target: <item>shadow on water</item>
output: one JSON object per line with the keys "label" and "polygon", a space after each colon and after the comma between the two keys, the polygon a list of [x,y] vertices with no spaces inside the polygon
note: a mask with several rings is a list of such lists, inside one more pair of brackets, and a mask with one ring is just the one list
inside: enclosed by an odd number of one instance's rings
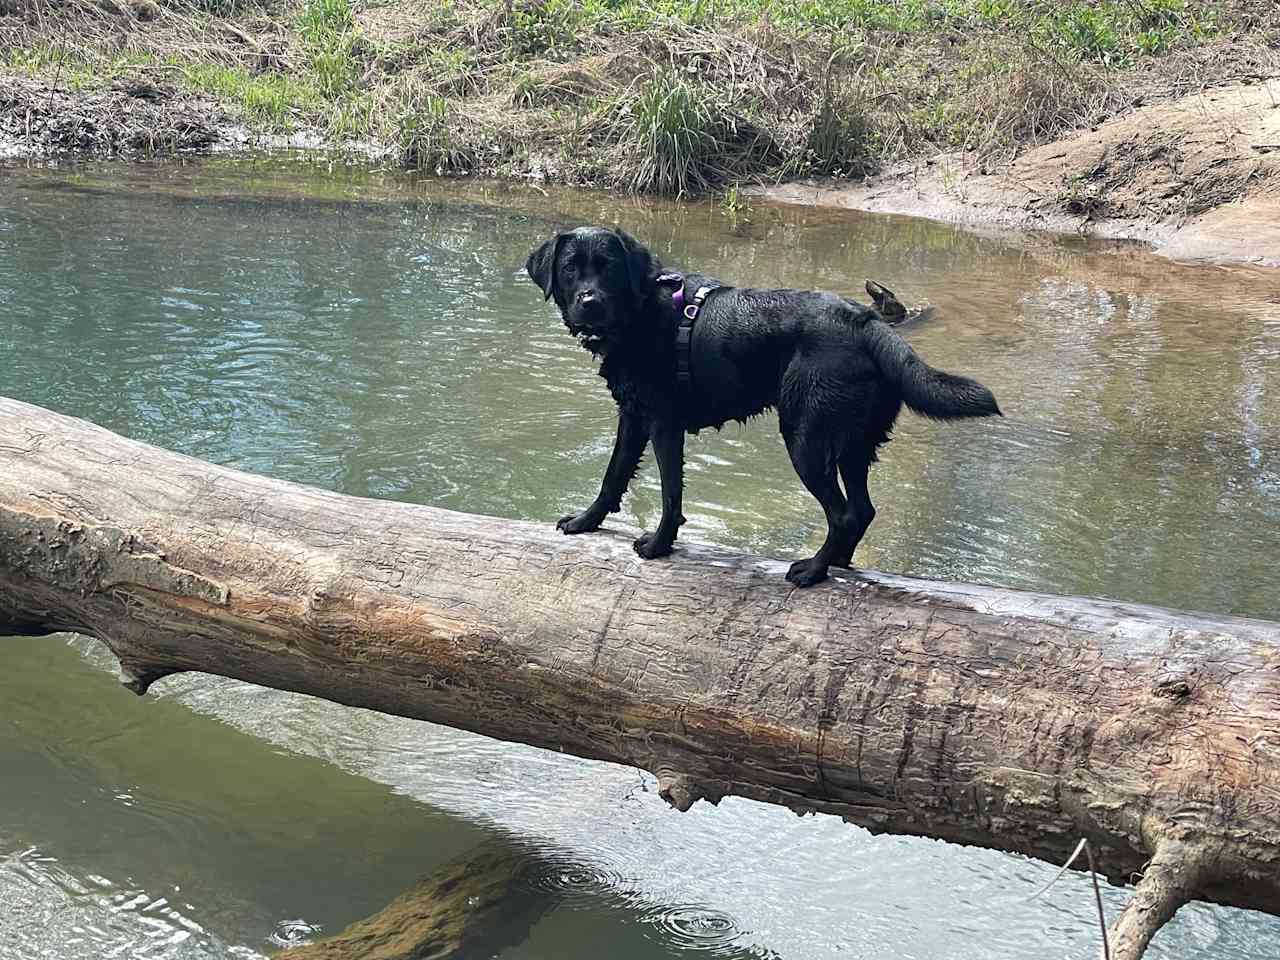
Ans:
{"label": "shadow on water", "polygon": [[[929,316],[902,329],[930,362],[989,383],[1009,416],[998,424],[941,426],[906,417],[871,480],[879,515],[856,559],[877,569],[1280,619],[1280,279],[1268,272],[1174,266],[1127,245],[970,235],[920,221],[758,205],[731,218],[712,205],[683,207],[509,184],[439,184],[392,172],[231,161],[4,171],[0,203],[0,391],[201,458],[347,492],[547,522],[595,495],[614,420],[603,384],[521,272],[528,250],[560,225],[620,222],[667,258],[738,282],[831,289],[863,300],[862,280],[875,277]],[[198,674],[169,678],[143,703],[118,690],[99,647],[48,639],[4,641],[0,715],[0,958],[251,957],[292,941],[361,932],[360,922],[429,913],[438,950],[469,941],[505,959],[712,955],[963,960],[1086,955],[1096,936],[1085,879],[1065,877],[1050,899],[1024,902],[1053,869],[1015,857],[865,832],[734,799],[677,816],[662,805],[647,775]],[[795,479],[772,421],[690,441],[685,536],[785,557],[817,545],[822,517]],[[1269,918],[1195,905],[1159,936],[1150,956],[1260,960],[1280,950],[1280,926]],[[642,527],[658,514],[657,476],[643,472],[621,520]],[[441,908],[460,889],[472,911]]]}

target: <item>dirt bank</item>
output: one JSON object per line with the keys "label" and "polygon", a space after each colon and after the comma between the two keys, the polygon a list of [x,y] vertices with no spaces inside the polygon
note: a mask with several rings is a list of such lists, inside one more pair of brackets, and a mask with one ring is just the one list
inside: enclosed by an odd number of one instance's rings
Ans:
{"label": "dirt bank", "polygon": [[896,167],[861,184],[811,180],[764,188],[755,192],[775,200],[926,217],[969,226],[1044,230],[1148,241],[1166,255],[1178,259],[1280,266],[1280,80],[1276,79],[1216,88],[1138,108],[1108,122],[1024,152],[1010,163],[993,164],[975,155],[953,153]]}
{"label": "dirt bank", "polygon": [[157,84],[138,79],[120,79],[100,89],[74,90],[63,84],[19,76],[7,76],[0,83],[0,157],[140,157],[205,150],[219,143],[235,143],[243,138],[224,111],[211,100],[181,90],[170,84]]}

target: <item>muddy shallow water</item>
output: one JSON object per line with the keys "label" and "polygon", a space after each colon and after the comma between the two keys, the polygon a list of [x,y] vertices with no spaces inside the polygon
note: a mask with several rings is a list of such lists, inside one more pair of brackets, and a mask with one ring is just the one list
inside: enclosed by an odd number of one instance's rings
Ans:
{"label": "muddy shallow water", "polygon": [[[665,256],[736,281],[858,292],[869,275],[933,313],[905,333],[931,362],[989,383],[1009,416],[997,423],[938,425],[907,416],[871,478],[879,515],[856,559],[877,569],[1280,619],[1280,278],[1266,271],[1174,266],[1132,246],[974,236],[922,221],[758,205],[732,218],[714,206],[675,207],[515,186],[444,184],[354,168],[225,160],[201,163],[0,170],[0,391],[199,457],[348,492],[549,522],[593,496],[610,446],[613,413],[601,380],[520,270],[528,250],[562,223],[621,222]],[[735,799],[680,815],[665,809],[648,775],[201,675],[171,677],[144,701],[121,691],[100,648],[79,638],[7,639],[0,685],[0,957],[252,957],[368,916],[418,880],[501,855],[518,865],[490,939],[458,957],[910,957],[933,960],[1088,956],[1096,935],[1085,878],[1070,876],[1039,901],[1026,900],[1053,868],[1017,857],[886,836]],[[790,558],[821,540],[821,513],[793,476],[771,417],[690,441],[685,536]],[[1280,952],[1280,921],[1239,911],[1192,906],[1158,937],[1153,957],[1271,958]],[[626,523],[653,524],[658,510],[656,470],[646,468],[623,513]]]}

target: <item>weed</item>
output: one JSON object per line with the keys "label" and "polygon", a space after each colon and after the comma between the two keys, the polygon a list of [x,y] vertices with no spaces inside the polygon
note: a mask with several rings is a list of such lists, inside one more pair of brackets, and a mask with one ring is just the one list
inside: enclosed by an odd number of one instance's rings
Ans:
{"label": "weed", "polygon": [[750,223],[750,207],[746,197],[742,195],[738,187],[736,185],[729,187],[720,197],[720,208],[723,215],[730,223],[734,228],[740,223]]}
{"label": "weed", "polygon": [[298,21],[298,28],[304,41],[311,44],[324,45],[332,36],[353,33],[356,27],[353,11],[349,0],[307,0]]}
{"label": "weed", "polygon": [[298,21],[298,29],[308,51],[315,85],[325,99],[336,100],[352,92],[357,85],[360,75],[360,67],[354,54],[359,37],[350,0],[307,0]]}
{"label": "weed", "polygon": [[375,125],[375,105],[371,98],[363,95],[342,101],[334,105],[327,119],[327,127],[334,136],[343,137],[363,137],[368,135]]}
{"label": "weed", "polygon": [[1105,12],[1088,5],[1079,3],[1064,6],[1044,20],[1039,29],[1040,38],[1049,45],[1055,46],[1066,51],[1076,59],[1095,60],[1110,64],[1119,62],[1123,57],[1120,41],[1113,23]]}
{"label": "weed", "polygon": [[807,137],[802,163],[808,169],[838,176],[862,176],[870,172],[874,166],[872,145],[873,125],[865,109],[866,91],[855,85],[845,85],[828,74]]}
{"label": "weed", "polygon": [[314,49],[311,54],[311,66],[317,88],[323,97],[333,100],[339,99],[354,90],[359,78],[359,67],[353,56],[354,34],[344,34],[333,37],[328,45]]}
{"label": "weed", "polygon": [[443,97],[431,94],[424,97],[416,109],[403,112],[396,120],[397,138],[407,163],[415,168],[441,174],[466,171],[474,159],[470,151],[460,146],[455,138],[448,100]]}
{"label": "weed", "polygon": [[515,55],[523,57],[553,56],[577,47],[577,28],[583,24],[584,16],[580,5],[569,0],[530,0],[517,7],[512,6],[508,20],[508,42]]}
{"label": "weed", "polygon": [[511,101],[514,106],[521,107],[533,107],[540,101],[543,88],[542,82],[535,76],[527,72],[522,72],[516,76],[512,86]]}
{"label": "weed", "polygon": [[682,77],[660,75],[652,78],[642,87],[636,100],[626,110],[625,137],[635,149],[637,161],[630,179],[632,188],[676,196],[705,190],[713,180],[710,162],[716,152],[717,140],[713,112],[700,91]]}

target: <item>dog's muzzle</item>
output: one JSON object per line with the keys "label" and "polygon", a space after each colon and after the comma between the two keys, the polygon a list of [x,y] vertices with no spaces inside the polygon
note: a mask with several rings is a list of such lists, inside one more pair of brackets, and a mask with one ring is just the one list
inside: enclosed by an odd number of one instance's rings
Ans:
{"label": "dog's muzzle", "polygon": [[605,301],[597,291],[588,289],[579,291],[572,300],[566,313],[565,322],[570,332],[577,337],[598,339],[608,326],[608,312]]}

